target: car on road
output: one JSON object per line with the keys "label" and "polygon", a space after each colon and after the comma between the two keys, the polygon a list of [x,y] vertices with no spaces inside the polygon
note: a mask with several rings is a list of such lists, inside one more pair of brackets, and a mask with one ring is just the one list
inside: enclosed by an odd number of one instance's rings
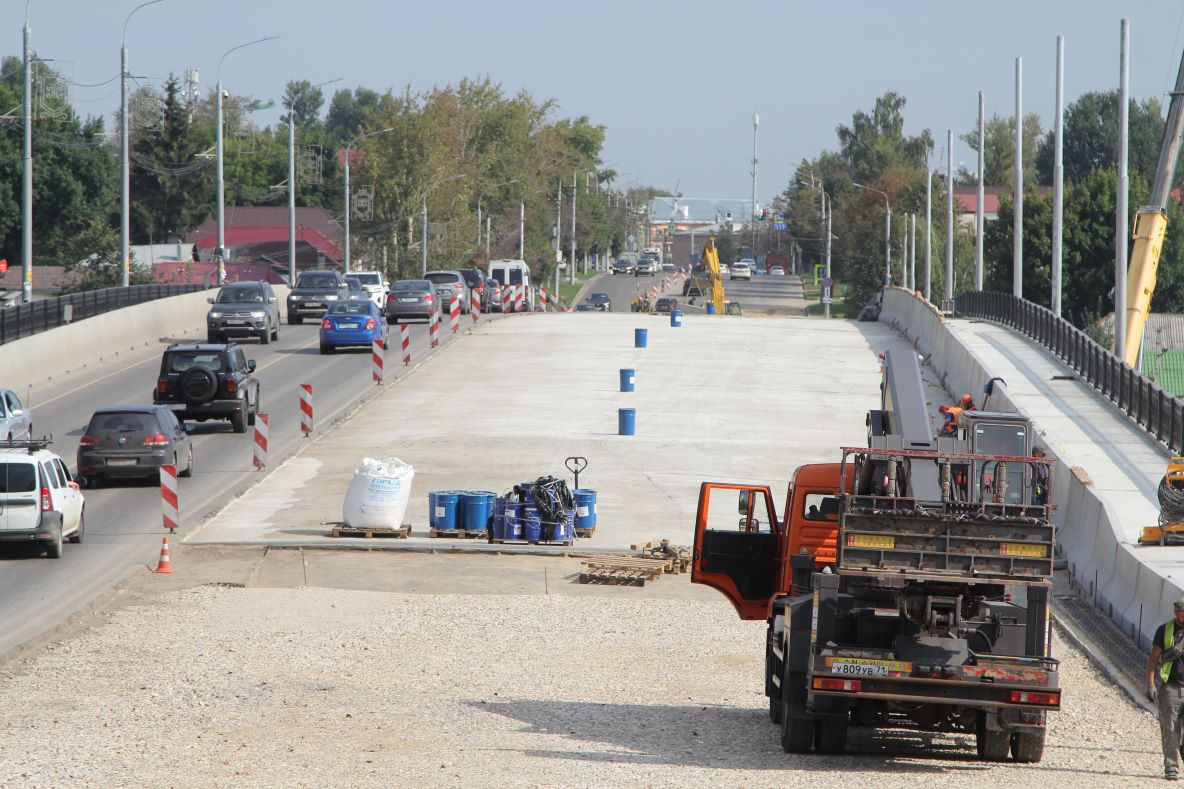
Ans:
{"label": "car on road", "polygon": [[383,274],[377,271],[353,271],[349,276],[357,278],[367,293],[369,297],[381,310],[385,303],[387,293],[389,289],[388,284]]}
{"label": "car on road", "polygon": [[751,280],[753,267],[755,261],[745,260],[742,259],[735,262],[731,267],[729,277],[730,280]]}
{"label": "car on road", "polygon": [[677,266],[674,264],[669,262],[665,262],[661,264],[661,271],[664,273],[672,273],[677,271]]}
{"label": "car on road", "polygon": [[5,388],[0,388],[0,439],[12,440],[21,437],[32,438],[32,412],[24,406],[15,391]]}
{"label": "car on road", "polygon": [[91,485],[102,479],[127,478],[155,478],[163,465],[174,465],[180,477],[190,477],[193,472],[193,448],[190,436],[169,408],[159,405],[126,405],[99,408],[92,416],[79,443],[76,457],[78,482],[83,485]]}
{"label": "car on road", "polygon": [[305,317],[314,317],[319,319],[323,314],[327,305],[332,302],[347,299],[349,295],[349,288],[340,272],[333,270],[311,270],[300,273],[296,285],[287,296],[287,319],[289,324],[300,325]]}
{"label": "car on road", "polygon": [[658,298],[655,304],[655,311],[659,313],[669,313],[678,308],[678,303],[676,297],[666,296]]}
{"label": "car on road", "polygon": [[212,305],[207,315],[207,342],[215,344],[233,338],[257,337],[263,345],[279,338],[280,310],[277,297],[270,283],[262,281],[243,281],[224,284],[216,296],[206,300]]}
{"label": "car on road", "polygon": [[654,276],[657,272],[659,268],[659,264],[654,260],[650,258],[641,258],[637,263],[634,270],[635,277],[644,274],[648,276]]}
{"label": "car on road", "polygon": [[616,261],[612,271],[613,275],[620,274],[629,274],[633,273],[636,264],[630,258],[621,258]]}
{"label": "car on road", "polygon": [[361,280],[351,274],[344,277],[347,285],[347,300],[353,301],[364,300],[370,300],[369,294],[364,287]]}
{"label": "car on road", "polygon": [[439,304],[434,287],[430,281],[423,279],[398,280],[391,288],[387,296],[385,311],[387,322],[396,324],[404,320],[432,320],[434,315],[439,320]]}
{"label": "car on road", "polygon": [[469,291],[470,307],[473,295],[476,294],[482,313],[490,311],[485,285],[486,278],[478,268],[463,268],[457,270],[462,276]]}
{"label": "car on road", "polygon": [[587,301],[593,304],[598,311],[612,312],[612,300],[608,293],[598,292],[590,294],[587,298]]}
{"label": "car on road", "polygon": [[388,327],[382,315],[372,301],[365,299],[331,304],[323,317],[320,332],[320,350],[322,354],[333,353],[338,347],[359,346],[370,347],[374,342],[380,340],[385,344],[388,338]]}
{"label": "car on road", "polygon": [[780,265],[775,264],[768,267],[768,275],[773,276],[785,276],[785,271],[784,267]]}
{"label": "car on road", "polygon": [[468,314],[471,309],[471,298],[468,286],[463,274],[458,270],[428,271],[423,278],[432,283],[440,301],[440,310],[446,314],[451,313],[451,299],[455,298],[460,301],[459,310],[461,314]]}
{"label": "car on road", "polygon": [[726,275],[730,273],[730,269],[729,264],[721,261],[719,264],[719,272],[721,275]]}
{"label": "car on road", "polygon": [[490,278],[486,278],[485,285],[488,307],[485,308],[489,311],[493,311],[504,312],[503,293],[503,289],[500,283],[496,279]]}
{"label": "car on road", "polygon": [[41,543],[50,558],[61,558],[65,541],[80,543],[84,539],[85,523],[85,498],[61,457],[47,449],[50,441],[46,439],[0,441],[0,542]]}
{"label": "car on road", "polygon": [[576,311],[599,311],[598,306],[590,301],[590,300],[586,299],[584,301],[580,302],[576,305]]}
{"label": "car on road", "polygon": [[260,383],[255,374],[256,362],[247,359],[241,347],[235,342],[223,344],[172,344],[163,353],[156,387],[153,392],[153,403],[171,409],[179,421],[229,420],[234,432],[244,433],[247,425],[253,425],[260,408]]}

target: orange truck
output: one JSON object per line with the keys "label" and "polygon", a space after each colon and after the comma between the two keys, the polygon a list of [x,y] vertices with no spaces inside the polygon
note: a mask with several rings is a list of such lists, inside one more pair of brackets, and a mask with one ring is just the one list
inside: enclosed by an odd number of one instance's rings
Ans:
{"label": "orange truck", "polygon": [[1032,492],[1038,474],[1047,479],[1048,460],[1030,456],[1031,430],[1024,416],[972,411],[958,438],[934,438],[926,413],[916,357],[885,357],[881,408],[868,412],[868,447],[842,449],[841,462],[801,465],[793,474],[780,518],[769,485],[704,482],[700,488],[695,530],[692,581],[714,587],[730,600],[742,620],[767,620],[764,681],[771,721],[780,726],[781,744],[787,752],[843,753],[850,726],[973,733],[981,760],[1040,762],[1045,742],[1046,714],[1060,707],[1059,665],[1050,652],[1050,599],[1054,537],[1050,506]]}

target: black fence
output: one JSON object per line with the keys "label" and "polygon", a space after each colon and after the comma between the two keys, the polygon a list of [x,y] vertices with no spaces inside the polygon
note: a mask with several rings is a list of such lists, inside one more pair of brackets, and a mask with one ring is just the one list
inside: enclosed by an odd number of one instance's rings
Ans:
{"label": "black fence", "polygon": [[4,344],[57,327],[122,308],[167,297],[204,290],[208,286],[197,284],[165,284],[161,285],[140,285],[123,288],[112,288],[83,292],[19,304],[0,309],[0,345]]}
{"label": "black fence", "polygon": [[970,292],[955,299],[955,311],[959,316],[985,319],[1012,327],[1049,349],[1096,389],[1174,453],[1184,451],[1184,401],[1161,388],[1065,320],[1056,316],[1048,309],[1008,294],[985,292]]}

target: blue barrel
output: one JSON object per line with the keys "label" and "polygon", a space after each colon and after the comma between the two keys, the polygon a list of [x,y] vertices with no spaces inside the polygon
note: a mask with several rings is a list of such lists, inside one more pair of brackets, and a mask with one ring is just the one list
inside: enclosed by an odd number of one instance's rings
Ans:
{"label": "blue barrel", "polygon": [[460,495],[459,491],[437,491],[429,493],[429,521],[432,527],[438,530],[458,530],[458,503]]}
{"label": "blue barrel", "polygon": [[630,368],[622,368],[619,370],[620,380],[620,392],[631,392],[635,391],[635,370]]}
{"label": "blue barrel", "polygon": [[647,348],[647,340],[648,330],[645,328],[635,328],[635,348]]}
{"label": "blue barrel", "polygon": [[497,497],[496,493],[488,491],[467,491],[460,494],[460,528],[470,531],[487,531],[494,508],[494,502]]}
{"label": "blue barrel", "polygon": [[541,536],[541,519],[539,511],[533,506],[528,506],[525,510],[525,516],[523,519],[523,528],[522,539],[532,542],[538,542]]}
{"label": "blue barrel", "polygon": [[682,326],[682,321],[683,313],[679,310],[672,310],[670,317],[670,326],[676,328]]}
{"label": "blue barrel", "polygon": [[505,505],[505,515],[503,531],[501,539],[512,540],[521,540],[523,537],[523,520],[521,514],[522,508],[519,502],[507,498]]}
{"label": "blue barrel", "polygon": [[493,539],[500,540],[505,538],[506,516],[506,506],[507,502],[506,498],[498,496],[494,502],[493,527]]}
{"label": "blue barrel", "polygon": [[555,542],[568,542],[574,539],[574,528],[575,512],[572,510],[565,510],[561,519],[557,522],[552,524],[549,521],[546,525],[544,538],[548,541]]}
{"label": "blue barrel", "polygon": [[577,488],[572,491],[575,507],[575,513],[574,528],[584,530],[595,529],[597,520],[596,507],[596,491],[592,489],[585,489]]}
{"label": "blue barrel", "polygon": [[636,418],[636,408],[618,408],[618,434],[629,436],[635,435]]}
{"label": "blue barrel", "polygon": [[712,302],[708,302],[706,305],[706,315],[713,315],[717,314],[715,304]]}

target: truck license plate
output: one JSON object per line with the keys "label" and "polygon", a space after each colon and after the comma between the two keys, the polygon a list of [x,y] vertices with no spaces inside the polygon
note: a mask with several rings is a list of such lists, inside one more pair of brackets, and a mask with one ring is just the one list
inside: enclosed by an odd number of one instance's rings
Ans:
{"label": "truck license plate", "polygon": [[875,659],[857,658],[846,658],[826,657],[825,662],[826,666],[832,673],[842,675],[869,676],[887,676],[891,673],[911,673],[911,663],[907,662]]}
{"label": "truck license plate", "polygon": [[1041,545],[1010,543],[1002,543],[1000,551],[1001,554],[1011,556],[1017,556],[1037,558],[1046,558],[1046,546]]}
{"label": "truck license plate", "polygon": [[849,534],[847,537],[847,546],[859,548],[890,549],[894,549],[894,537],[890,536],[869,535],[857,534]]}

